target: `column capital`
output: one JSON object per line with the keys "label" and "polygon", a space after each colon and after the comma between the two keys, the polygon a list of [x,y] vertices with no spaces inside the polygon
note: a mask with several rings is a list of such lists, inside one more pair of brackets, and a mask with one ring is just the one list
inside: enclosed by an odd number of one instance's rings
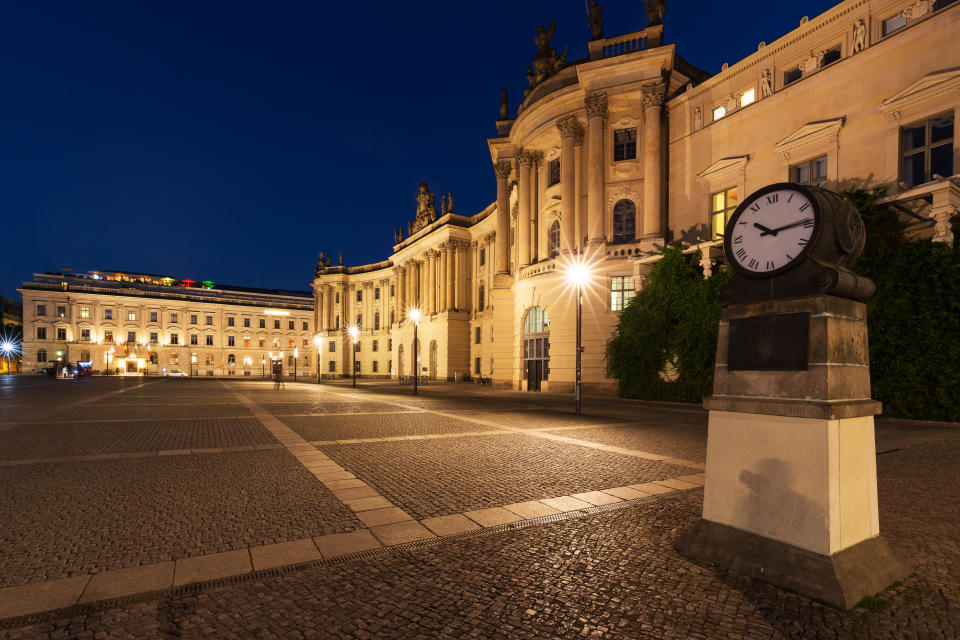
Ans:
{"label": "column capital", "polygon": [[600,93],[595,93],[587,95],[585,99],[585,108],[588,119],[597,118],[602,118],[606,119],[608,115],[608,107],[607,94],[604,92]]}
{"label": "column capital", "polygon": [[528,168],[535,162],[535,158],[532,152],[526,150],[522,150],[517,157],[517,163],[520,168]]}
{"label": "column capital", "polygon": [[583,127],[575,115],[569,115],[557,121],[557,127],[560,131],[561,139],[573,139],[577,145],[582,143],[584,131]]}
{"label": "column capital", "polygon": [[507,180],[509,177],[512,170],[512,163],[508,161],[499,161],[494,164],[495,174],[498,180]]}
{"label": "column capital", "polygon": [[643,84],[641,88],[642,94],[642,107],[644,111],[651,108],[662,108],[665,98],[664,85],[659,81]]}

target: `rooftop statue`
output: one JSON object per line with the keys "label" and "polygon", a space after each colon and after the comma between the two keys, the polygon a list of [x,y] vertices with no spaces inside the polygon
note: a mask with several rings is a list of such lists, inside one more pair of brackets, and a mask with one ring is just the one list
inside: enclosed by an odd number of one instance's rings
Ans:
{"label": "rooftop statue", "polygon": [[500,120],[504,121],[508,119],[509,110],[508,93],[507,88],[501,88],[500,115]]}
{"label": "rooftop statue", "polygon": [[649,24],[651,26],[662,24],[662,19],[666,10],[665,5],[665,0],[644,0],[645,7],[648,18]]}
{"label": "rooftop statue", "polygon": [[589,24],[593,40],[603,39],[603,32],[602,13],[605,8],[600,6],[595,0],[589,0],[588,15]]}
{"label": "rooftop statue", "polygon": [[537,33],[535,40],[538,50],[533,60],[532,67],[528,67],[527,74],[529,86],[525,92],[525,97],[537,85],[546,79],[560,71],[566,63],[565,58],[567,54],[566,48],[563,55],[558,55],[556,51],[550,46],[549,42],[556,30],[556,24],[554,19],[548,30],[541,26],[536,27]]}
{"label": "rooftop statue", "polygon": [[437,219],[437,213],[435,203],[435,196],[429,189],[428,184],[424,181],[419,184],[419,192],[416,197],[417,203],[417,214],[414,222],[408,225],[408,230],[410,236]]}
{"label": "rooftop statue", "polygon": [[316,276],[323,272],[326,268],[330,266],[330,260],[329,256],[325,255],[323,251],[318,252],[318,260],[315,267],[315,276]]}

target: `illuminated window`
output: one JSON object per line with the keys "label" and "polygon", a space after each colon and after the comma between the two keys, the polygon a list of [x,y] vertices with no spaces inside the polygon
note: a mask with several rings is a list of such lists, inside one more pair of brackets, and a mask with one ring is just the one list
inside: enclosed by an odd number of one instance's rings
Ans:
{"label": "illuminated window", "polygon": [[258,345],[260,348],[264,348],[265,346],[265,339],[263,338],[259,338],[258,341]]}
{"label": "illuminated window", "polygon": [[57,305],[57,317],[65,317],[66,315],[66,306],[64,305]]}
{"label": "illuminated window", "polygon": [[738,189],[734,187],[712,194],[711,197],[711,225],[712,239],[717,240],[723,236],[726,223],[735,209],[738,203]]}
{"label": "illuminated window", "polygon": [[295,342],[293,338],[289,338],[291,339],[288,339],[288,348],[292,349],[295,345]]}
{"label": "illuminated window", "polygon": [[755,89],[751,88],[743,93],[740,99],[740,103],[741,107],[747,106],[755,101]]}
{"label": "illuminated window", "polygon": [[726,115],[726,111],[725,106],[721,105],[714,108],[712,112],[713,118],[714,121],[718,120]]}
{"label": "illuminated window", "polygon": [[273,347],[277,349],[279,349],[280,342],[279,338],[274,338],[273,341]]}
{"label": "illuminated window", "polygon": [[802,184],[807,184],[821,187],[825,185],[827,177],[827,158],[825,155],[806,162],[791,166],[789,172],[791,182]]}
{"label": "illuminated window", "polygon": [[302,347],[304,348],[308,348],[308,341],[305,337],[303,340],[302,338]]}
{"label": "illuminated window", "polygon": [[205,363],[208,367],[213,365],[213,354],[207,353],[209,354],[205,354]]}
{"label": "illuminated window", "polygon": [[136,311],[132,310],[128,310],[128,321],[135,321],[136,319]]}
{"label": "illuminated window", "polygon": [[251,340],[249,336],[244,336],[243,339],[243,345],[245,348],[249,348],[251,344]]}
{"label": "illuminated window", "polygon": [[549,187],[557,184],[561,181],[560,159],[556,158],[548,162],[548,179],[547,186]]}
{"label": "illuminated window", "polygon": [[634,276],[611,276],[611,311],[622,311],[634,296]]}
{"label": "illuminated window", "polygon": [[112,343],[113,341],[113,332],[109,330],[105,331],[104,332],[104,342],[108,343]]}
{"label": "illuminated window", "polygon": [[173,353],[169,355],[169,363],[172,365],[179,365],[179,354],[175,353]]}
{"label": "illuminated window", "polygon": [[560,223],[556,219],[551,225],[549,231],[548,254],[551,259],[559,253],[560,237]]}
{"label": "illuminated window", "polygon": [[235,354],[230,353],[232,354],[228,354],[227,359],[227,363],[229,366],[233,366],[237,363],[236,362]]}
{"label": "illuminated window", "polygon": [[626,129],[616,129],[614,132],[614,161],[632,160],[636,158],[636,152],[637,128],[628,128]]}
{"label": "illuminated window", "polygon": [[911,187],[934,180],[933,175],[948,176],[953,175],[954,131],[954,119],[952,111],[925,121],[901,128],[901,180]]}
{"label": "illuminated window", "polygon": [[90,308],[85,306],[80,308],[80,317],[83,318],[90,318]]}

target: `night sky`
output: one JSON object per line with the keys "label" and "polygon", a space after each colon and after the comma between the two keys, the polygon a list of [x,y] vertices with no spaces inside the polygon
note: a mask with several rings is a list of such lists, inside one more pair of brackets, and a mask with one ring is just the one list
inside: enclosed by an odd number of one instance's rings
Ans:
{"label": "night sky", "polygon": [[[117,269],[252,286],[308,290],[318,250],[342,254],[350,266],[388,258],[394,233],[414,217],[417,183],[426,179],[435,193],[453,191],[458,214],[473,215],[495,199],[495,180],[485,140],[495,134],[501,85],[509,88],[512,116],[526,86],[525,70],[535,54],[534,26],[558,21],[552,45],[572,61],[586,56],[589,33],[584,0],[489,3],[449,2],[13,2],[5,4],[0,31],[0,204],[6,235],[0,266],[0,295],[17,296],[15,289],[36,271]],[[665,37],[691,63],[711,73],[754,52],[759,41],[771,42],[835,3],[813,0],[798,5],[764,2],[666,2]],[[640,0],[608,0],[603,18],[607,37],[644,28],[647,18]]]}

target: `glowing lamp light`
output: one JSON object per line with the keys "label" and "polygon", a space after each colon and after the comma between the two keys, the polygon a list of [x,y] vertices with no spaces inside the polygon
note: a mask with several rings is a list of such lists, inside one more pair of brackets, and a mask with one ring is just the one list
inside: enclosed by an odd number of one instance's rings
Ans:
{"label": "glowing lamp light", "polygon": [[323,337],[319,335],[316,335],[313,340],[318,349],[322,346],[323,341]]}
{"label": "glowing lamp light", "polygon": [[355,325],[351,325],[348,330],[349,335],[350,335],[355,343],[357,342],[359,333],[359,328]]}
{"label": "glowing lamp light", "polygon": [[4,355],[9,356],[14,351],[15,347],[13,343],[8,341],[3,341],[5,342],[0,343],[0,350]]}
{"label": "glowing lamp light", "polygon": [[421,318],[421,311],[417,308],[411,308],[408,313],[409,318],[415,323],[419,322]]}

